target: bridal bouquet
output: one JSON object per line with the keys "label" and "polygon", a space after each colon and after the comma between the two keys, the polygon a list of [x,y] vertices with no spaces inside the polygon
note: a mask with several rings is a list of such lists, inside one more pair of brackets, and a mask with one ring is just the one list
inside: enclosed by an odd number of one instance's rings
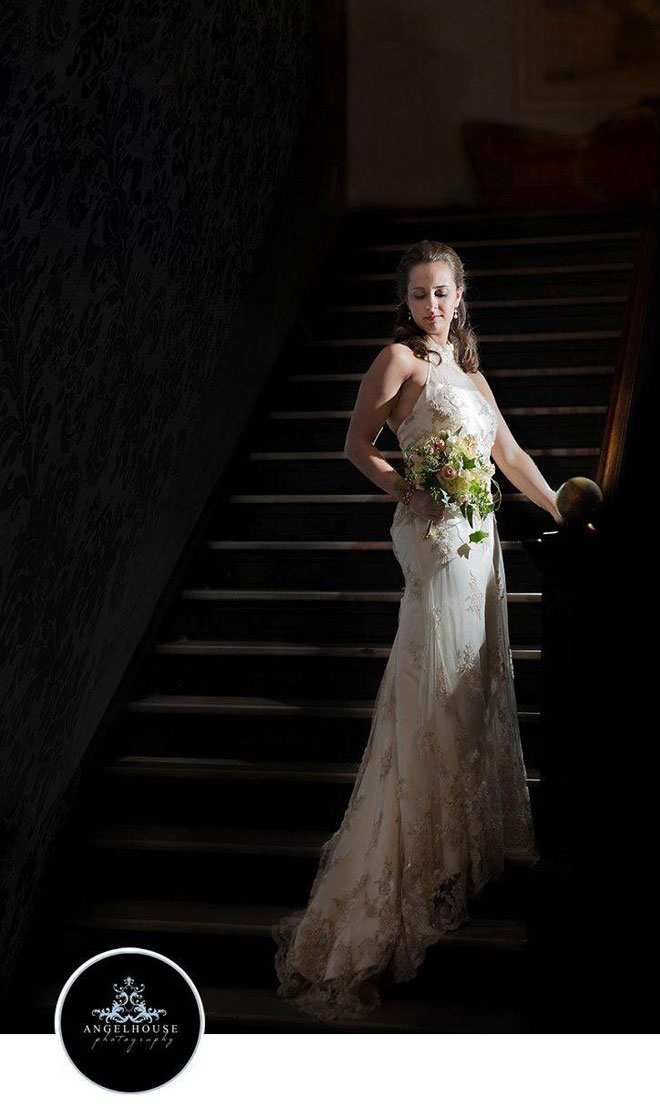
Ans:
{"label": "bridal bouquet", "polygon": [[[473,528],[475,513],[481,520],[500,506],[502,497],[498,486],[492,478],[496,468],[485,455],[478,453],[478,443],[473,434],[461,434],[462,426],[455,430],[443,431],[441,436],[431,436],[421,442],[403,449],[404,469],[403,479],[415,490],[427,490],[436,506],[458,504],[464,516]],[[486,538],[488,533],[477,528],[470,534],[469,541],[477,543]],[[495,483],[497,500],[495,504],[490,488],[491,482]],[[434,523],[431,519],[424,536],[428,538],[431,534]]]}

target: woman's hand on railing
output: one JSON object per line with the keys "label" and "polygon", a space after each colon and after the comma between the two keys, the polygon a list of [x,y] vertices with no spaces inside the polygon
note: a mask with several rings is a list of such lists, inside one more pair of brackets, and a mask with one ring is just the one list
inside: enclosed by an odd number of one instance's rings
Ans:
{"label": "woman's hand on railing", "polygon": [[553,519],[557,525],[561,526],[565,526],[567,523],[567,519],[562,516],[557,510],[553,510],[548,512],[550,512]]}

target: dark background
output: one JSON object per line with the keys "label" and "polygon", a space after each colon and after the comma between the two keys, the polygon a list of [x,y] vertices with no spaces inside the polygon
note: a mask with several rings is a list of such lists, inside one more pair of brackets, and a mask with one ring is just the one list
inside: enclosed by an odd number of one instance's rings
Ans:
{"label": "dark background", "polygon": [[49,843],[66,812],[70,782],[232,449],[289,326],[302,283],[333,224],[341,177],[337,138],[341,105],[322,86],[341,22],[341,6],[304,0],[176,3],[75,2],[3,7],[0,138],[2,149],[0,323],[2,366],[0,525],[0,594],[2,617],[0,784],[0,958],[5,982],[17,952]]}

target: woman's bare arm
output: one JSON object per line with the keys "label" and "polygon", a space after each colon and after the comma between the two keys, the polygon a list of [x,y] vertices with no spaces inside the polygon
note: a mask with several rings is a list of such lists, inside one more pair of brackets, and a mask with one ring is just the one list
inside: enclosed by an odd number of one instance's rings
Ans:
{"label": "woman's bare arm", "polygon": [[[397,347],[396,343],[384,347],[378,354],[362,379],[348,429],[344,447],[344,454],[369,480],[393,498],[400,500],[405,484],[401,476],[385,459],[373,443],[396,404],[397,397],[402,385],[411,375],[410,353]],[[441,518],[443,507],[435,507],[429,495],[424,492],[418,492],[413,506],[414,512],[429,518]]]}
{"label": "woman's bare arm", "polygon": [[517,442],[502,415],[489,384],[481,372],[477,372],[472,378],[484,397],[490,402],[497,416],[497,429],[495,441],[491,452],[493,460],[514,486],[536,504],[550,513],[555,521],[559,523],[564,521],[556,506],[555,499],[556,493],[547,482],[531,457]]}

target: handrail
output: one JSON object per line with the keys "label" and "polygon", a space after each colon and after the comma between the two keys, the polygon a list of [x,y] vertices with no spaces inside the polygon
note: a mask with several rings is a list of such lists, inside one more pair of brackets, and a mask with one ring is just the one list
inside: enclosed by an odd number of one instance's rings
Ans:
{"label": "handrail", "polygon": [[616,365],[611,384],[607,415],[603,431],[595,480],[600,487],[606,501],[614,497],[618,483],[621,466],[623,459],[646,316],[648,310],[654,250],[654,214],[649,213],[640,231],[639,244],[635,260],[630,294],[620,340]]}

